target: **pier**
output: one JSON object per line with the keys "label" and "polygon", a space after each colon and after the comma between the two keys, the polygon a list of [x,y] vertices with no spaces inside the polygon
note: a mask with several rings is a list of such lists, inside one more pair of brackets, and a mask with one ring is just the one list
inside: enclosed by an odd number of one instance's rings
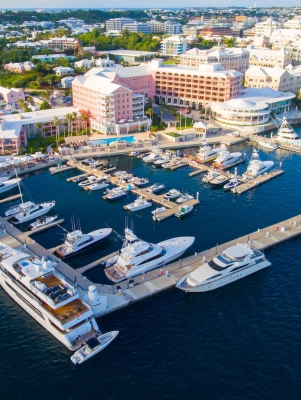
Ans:
{"label": "pier", "polygon": [[5,198],[1,200],[0,199],[0,204],[5,204],[3,203],[9,202],[15,200],[22,197],[20,196],[22,195],[18,194],[16,195],[15,195]]}
{"label": "pier", "polygon": [[242,194],[276,177],[284,173],[284,170],[275,169],[270,172],[268,172],[262,175],[260,175],[252,179],[251,179],[240,185],[235,188],[231,189],[231,192],[238,194]]}
{"label": "pier", "polygon": [[65,220],[63,219],[59,219],[61,220],[58,220],[49,224],[48,224],[36,229],[24,232],[24,235],[29,236],[34,235],[32,234],[38,233],[42,231],[46,230],[64,223]]}

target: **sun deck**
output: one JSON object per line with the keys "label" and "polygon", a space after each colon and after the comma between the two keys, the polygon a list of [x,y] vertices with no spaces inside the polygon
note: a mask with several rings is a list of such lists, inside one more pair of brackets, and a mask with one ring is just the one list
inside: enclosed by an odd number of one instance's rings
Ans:
{"label": "sun deck", "polygon": [[89,308],[83,303],[81,299],[76,299],[72,301],[61,307],[57,309],[54,309],[45,302],[43,300],[42,305],[43,307],[63,324],[65,324],[79,317],[89,311]]}

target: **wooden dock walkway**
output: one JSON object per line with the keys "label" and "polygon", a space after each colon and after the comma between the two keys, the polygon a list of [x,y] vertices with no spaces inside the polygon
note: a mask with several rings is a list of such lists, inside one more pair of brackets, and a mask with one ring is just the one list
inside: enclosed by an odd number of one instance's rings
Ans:
{"label": "wooden dock walkway", "polygon": [[77,272],[81,274],[83,274],[89,270],[90,270],[97,267],[98,266],[104,261],[108,259],[117,255],[118,253],[118,251],[116,251],[106,256],[92,262],[83,267],[79,268],[76,269]]}
{"label": "wooden dock walkway", "polygon": [[83,180],[87,178],[90,175],[86,173],[84,174],[78,175],[74,177],[68,178],[66,180],[69,184],[69,182],[78,183]]}
{"label": "wooden dock walkway", "polygon": [[277,169],[272,170],[272,171],[262,175],[258,176],[257,177],[247,181],[244,183],[240,185],[235,188],[231,189],[232,192],[238,194],[242,194],[254,188],[255,188],[264,183],[284,173],[284,172],[285,171]]}
{"label": "wooden dock walkway", "polygon": [[51,228],[59,225],[64,223],[65,219],[61,219],[41,227],[34,230],[24,232],[24,235],[29,236]]}
{"label": "wooden dock walkway", "polygon": [[177,170],[178,169],[189,165],[189,163],[187,162],[182,162],[182,163],[170,168],[171,171]]}
{"label": "wooden dock walkway", "polygon": [[53,175],[60,173],[62,173],[69,170],[76,168],[76,166],[74,165],[67,165],[69,166],[59,167],[58,167],[52,170],[50,170],[50,174]]}
{"label": "wooden dock walkway", "polygon": [[1,200],[0,199],[0,204],[5,204],[3,203],[9,202],[15,200],[22,197],[20,196],[22,195],[18,194],[16,195],[15,195],[5,198]]}

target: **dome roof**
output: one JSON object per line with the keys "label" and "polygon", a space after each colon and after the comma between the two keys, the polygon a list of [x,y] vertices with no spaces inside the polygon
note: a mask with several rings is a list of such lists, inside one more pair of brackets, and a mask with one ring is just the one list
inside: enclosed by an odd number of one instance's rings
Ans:
{"label": "dome roof", "polygon": [[254,108],[256,105],[256,103],[242,99],[232,99],[227,102],[227,105],[231,107],[231,108],[242,109],[247,109]]}

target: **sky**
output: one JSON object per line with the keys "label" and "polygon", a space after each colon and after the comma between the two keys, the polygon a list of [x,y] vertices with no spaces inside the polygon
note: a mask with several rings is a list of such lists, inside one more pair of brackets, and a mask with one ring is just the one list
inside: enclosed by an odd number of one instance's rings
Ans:
{"label": "sky", "polygon": [[[26,4],[23,0],[15,0],[13,3],[13,8],[82,8],[118,8],[122,7],[135,8],[154,8],[158,7],[171,8],[193,7],[220,6],[230,5],[238,6],[242,5],[246,7],[252,7],[255,2],[251,0],[211,0],[206,2],[197,0],[149,0],[134,0],[124,3],[119,0],[110,0],[110,2],[102,0],[87,0],[84,2],[81,0],[26,0]],[[285,6],[289,7],[301,4],[296,0],[286,0],[285,2],[278,0],[265,0],[263,1],[256,1],[257,7]],[[0,0],[0,8],[2,8],[4,4]]]}

